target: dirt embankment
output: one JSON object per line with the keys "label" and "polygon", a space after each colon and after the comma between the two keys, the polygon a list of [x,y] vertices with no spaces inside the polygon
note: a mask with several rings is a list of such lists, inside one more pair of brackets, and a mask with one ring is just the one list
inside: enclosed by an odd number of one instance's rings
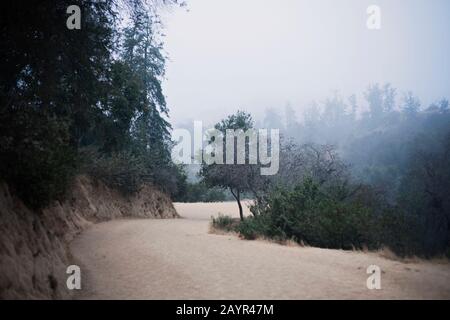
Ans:
{"label": "dirt embankment", "polygon": [[50,207],[38,212],[32,211],[25,206],[22,201],[13,195],[5,183],[0,183],[0,299],[48,299],[52,298],[61,299],[70,297],[71,293],[66,287],[66,267],[72,263],[67,243],[92,223],[125,217],[172,218],[178,216],[169,197],[153,187],[143,187],[135,196],[128,198],[100,183],[95,183],[85,176],[76,177],[70,193],[64,202],[57,202]]}

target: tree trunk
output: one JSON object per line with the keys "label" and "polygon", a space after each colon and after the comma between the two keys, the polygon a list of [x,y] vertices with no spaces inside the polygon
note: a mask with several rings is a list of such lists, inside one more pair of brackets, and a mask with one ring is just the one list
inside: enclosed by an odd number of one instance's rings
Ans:
{"label": "tree trunk", "polygon": [[236,200],[239,208],[239,212],[241,221],[245,220],[244,219],[243,213],[243,209],[240,200],[240,191],[238,190],[236,190],[236,193],[234,193],[232,188],[230,188],[230,191]]}

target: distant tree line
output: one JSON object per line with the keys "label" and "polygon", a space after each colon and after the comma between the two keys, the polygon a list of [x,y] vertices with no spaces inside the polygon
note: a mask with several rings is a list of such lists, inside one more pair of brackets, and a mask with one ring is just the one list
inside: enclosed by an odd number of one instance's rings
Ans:
{"label": "distant tree line", "polygon": [[203,182],[185,182],[180,184],[179,192],[174,196],[174,201],[181,202],[189,203],[206,202],[221,202],[230,200],[230,198],[225,191],[219,188],[215,187],[211,187],[207,185]]}
{"label": "distant tree line", "polygon": [[[299,144],[310,142],[334,146],[346,164],[355,182],[369,185],[384,198],[398,216],[402,216],[406,221],[403,228],[407,225],[412,239],[409,243],[414,250],[424,254],[450,253],[450,110],[448,100],[444,98],[424,107],[417,96],[409,91],[398,98],[397,90],[389,84],[375,84],[370,86],[363,95],[367,106],[366,111],[353,95],[346,101],[337,95],[328,100],[321,106],[313,105],[306,113],[303,121],[290,121],[283,129],[286,137],[291,137]],[[290,119],[296,118],[291,115]]]}
{"label": "distant tree line", "polygon": [[[221,226],[231,224],[241,235],[249,239],[261,236],[283,241],[290,239],[319,247],[348,249],[355,248],[375,249],[388,247],[400,255],[418,255],[428,257],[439,255],[450,255],[450,113],[448,101],[444,99],[424,108],[412,93],[405,94],[401,102],[397,103],[396,90],[388,84],[370,86],[364,95],[369,110],[363,112],[354,95],[345,101],[337,95],[325,101],[323,105],[313,104],[305,113],[302,120],[297,120],[293,107],[286,107],[285,118],[273,109],[267,111],[264,121],[258,126],[281,129],[283,135],[280,158],[280,169],[277,175],[270,177],[256,177],[250,174],[252,165],[245,165],[236,176],[229,173],[233,168],[222,168],[216,165],[204,165],[202,172],[205,183],[222,187],[237,187],[250,191],[255,201],[251,209],[253,215],[237,225],[227,217],[216,218],[212,223]],[[237,113],[220,123],[225,124],[241,114]],[[254,126],[253,121],[247,121],[242,127]],[[241,118],[251,119],[250,115]]]}

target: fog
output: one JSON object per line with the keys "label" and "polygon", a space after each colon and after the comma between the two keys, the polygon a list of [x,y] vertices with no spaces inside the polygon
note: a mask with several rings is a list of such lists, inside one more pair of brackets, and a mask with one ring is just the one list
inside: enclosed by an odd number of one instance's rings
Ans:
{"label": "fog", "polygon": [[[313,176],[320,185],[335,178],[321,178],[322,173],[337,174],[336,181],[341,181],[323,194],[332,194],[337,190],[335,201],[339,203],[358,190],[366,190],[354,197],[373,209],[378,220],[389,210],[395,219],[406,219],[398,224],[410,231],[403,233],[390,222],[383,239],[394,233],[409,240],[396,240],[390,245],[400,252],[409,247],[426,253],[446,251],[449,243],[450,155],[450,80],[449,1],[399,0],[395,1],[327,0],[238,1],[234,0],[190,0],[187,8],[164,14],[166,41],[165,49],[170,58],[164,85],[173,127],[192,129],[193,120],[204,121],[204,128],[234,114],[225,121],[232,123],[238,109],[250,114],[255,127],[281,130],[280,171],[269,185],[294,190],[305,181],[305,176]],[[376,4],[381,11],[380,29],[370,29],[368,7]],[[264,199],[266,193],[273,195],[264,182],[259,184],[263,195],[254,195],[254,199]],[[192,182],[199,167],[185,166]],[[418,233],[420,239],[416,247],[414,238]],[[290,203],[299,212],[297,201]],[[353,191],[346,193],[348,184]],[[334,212],[331,207],[323,212]]]}
{"label": "fog", "polygon": [[[268,298],[327,298],[329,292],[339,298],[386,298],[450,299],[450,84],[449,0],[174,0],[36,1],[4,1],[0,15],[0,299],[183,298],[264,298],[266,288]],[[72,268],[77,261],[83,262],[83,274],[94,275],[86,293],[70,291],[80,288],[80,269]],[[389,277],[378,294],[366,289],[384,273]],[[286,258],[284,243],[300,265]],[[265,266],[252,271],[251,278],[246,271],[251,264]],[[109,283],[113,270],[121,281]],[[162,270],[147,278],[147,270]],[[313,252],[313,265],[304,253]],[[254,244],[240,240],[269,240]],[[177,216],[184,219],[152,221]],[[120,220],[113,223],[95,224],[112,219]],[[193,204],[173,207],[173,202]],[[109,282],[102,293],[102,279]],[[203,211],[203,217],[188,214]],[[226,207],[217,203],[232,200]]]}
{"label": "fog", "polygon": [[[391,83],[401,94],[409,89],[419,97],[425,106],[445,96],[450,96],[450,44],[448,33],[450,22],[447,16],[450,11],[450,2],[445,0],[399,0],[395,1],[335,0],[282,0],[278,1],[256,0],[187,0],[187,7],[174,9],[163,13],[165,40],[165,50],[169,57],[164,88],[168,103],[173,126],[193,120],[201,120],[207,123],[214,123],[239,108],[252,113],[256,119],[262,118],[266,108],[278,108],[282,111],[288,102],[299,115],[313,100],[320,102],[337,92],[344,98],[356,93],[360,105],[366,105],[361,93],[372,83]],[[381,9],[381,30],[369,30],[365,24],[368,18],[367,7],[376,3]]]}

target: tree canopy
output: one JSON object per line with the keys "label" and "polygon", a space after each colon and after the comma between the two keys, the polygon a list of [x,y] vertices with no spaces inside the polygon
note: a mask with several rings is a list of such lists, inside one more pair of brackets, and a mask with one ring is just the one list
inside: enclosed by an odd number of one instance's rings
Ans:
{"label": "tree canopy", "polygon": [[[42,0],[4,2],[1,6],[0,58],[2,62],[0,73],[0,159],[2,164],[0,176],[32,207],[41,207],[63,196],[72,176],[87,166],[91,165],[90,172],[112,163],[123,163],[112,158],[136,160],[121,164],[126,168],[137,164],[142,170],[121,170],[122,174],[134,172],[137,176],[129,179],[137,184],[147,182],[161,185],[171,193],[176,186],[176,168],[170,161],[170,125],[167,120],[168,110],[161,85],[165,69],[165,60],[159,28],[159,19],[154,7],[178,1],[149,2],[138,0],[110,1],[65,0],[43,1]],[[81,28],[72,30],[66,28],[67,9],[72,4],[81,8]],[[109,181],[120,175],[109,170],[102,170],[112,179],[103,179]],[[124,26],[119,22],[125,11],[128,15],[128,23]],[[83,152],[87,148],[97,152]]]}

